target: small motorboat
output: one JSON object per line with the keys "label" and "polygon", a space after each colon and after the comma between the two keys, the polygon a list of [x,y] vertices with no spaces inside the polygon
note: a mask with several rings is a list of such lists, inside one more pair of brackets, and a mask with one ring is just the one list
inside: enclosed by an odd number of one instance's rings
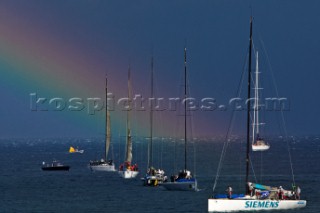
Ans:
{"label": "small motorboat", "polygon": [[46,164],[44,161],[42,164],[42,170],[45,171],[69,171],[70,167],[71,166],[63,165],[63,164],[56,161],[54,161],[50,164]]}

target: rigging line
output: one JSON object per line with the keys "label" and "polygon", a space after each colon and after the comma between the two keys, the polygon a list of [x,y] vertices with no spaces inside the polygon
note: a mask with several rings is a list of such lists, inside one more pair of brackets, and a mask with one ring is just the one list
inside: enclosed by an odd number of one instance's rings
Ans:
{"label": "rigging line", "polygon": [[[225,140],[220,158],[217,170],[217,172],[213,188],[213,192],[214,192],[221,172],[222,163],[224,159],[226,152],[226,150],[230,141],[229,135],[231,131],[232,133],[234,123],[235,111],[235,109],[232,113],[229,123],[227,133],[225,139]],[[245,63],[244,63],[240,80],[238,85],[236,97],[237,96],[238,98],[241,92],[241,85],[243,84],[245,69]],[[245,61],[247,61],[248,54],[247,57],[246,56]]]}
{"label": "rigging line", "polygon": [[[241,171],[242,173],[242,164],[243,164],[242,160],[241,155],[237,156],[239,157],[239,188],[241,188],[242,184],[243,186]],[[240,149],[242,152],[243,141],[244,140],[240,140]]]}
{"label": "rigging line", "polygon": [[[250,164],[252,171],[254,175],[255,180],[257,183],[257,177],[256,176],[254,167],[250,158],[249,157],[250,163]],[[253,119],[251,117],[253,116],[250,116],[250,118],[251,122]],[[254,137],[255,137],[253,134],[252,138],[254,141]]]}
{"label": "rigging line", "polygon": [[[177,152],[178,148],[177,146],[179,145],[177,141],[181,140],[180,139],[180,130],[181,132],[180,123],[180,118],[176,119],[175,131],[173,132],[175,133],[173,141],[174,150],[173,165],[173,170],[174,172],[177,171]],[[181,96],[179,95],[183,94],[182,85],[181,87],[183,80],[183,72],[179,72],[180,76],[179,78],[180,80],[179,85],[177,89],[178,99],[179,97],[179,103],[175,111],[176,116],[180,116],[181,114]]]}
{"label": "rigging line", "polygon": [[[162,111],[154,111],[156,112],[154,116],[154,120],[156,120],[159,122],[155,123],[159,125],[157,126],[161,126],[157,129],[159,130],[157,134],[158,134],[159,138],[161,138],[160,150],[160,160],[159,164],[160,168],[163,168],[163,149],[164,139],[163,135],[165,131],[164,123],[165,113]],[[157,84],[156,80],[154,83],[155,88],[156,86],[155,93],[156,94],[157,94],[159,90]],[[158,160],[159,162],[159,159]]]}
{"label": "rigging line", "polygon": [[161,144],[159,140],[160,138],[157,137],[156,141],[155,139],[156,142],[154,146],[155,147],[157,151],[155,155],[156,157],[157,155],[157,168],[160,169],[161,169],[160,161],[161,157],[161,151],[160,153],[161,149],[160,144],[161,146]]}
{"label": "rigging line", "polygon": [[112,142],[111,145],[111,153],[112,159],[116,159],[114,157],[114,146]]}
{"label": "rigging line", "polygon": [[[164,132],[163,119],[162,121],[163,117],[163,116],[158,116],[159,114],[157,113],[155,117],[155,118],[159,118],[155,120],[158,120],[158,128],[159,126],[158,131],[159,129],[158,134],[159,139],[161,139],[160,150],[159,148],[160,152],[160,159],[158,159],[160,168],[162,168],[163,152],[163,144]],[[161,112],[159,112],[160,114],[161,115]]]}
{"label": "rigging line", "polygon": [[191,136],[192,140],[193,152],[193,171],[194,177],[196,177],[197,171],[197,145],[196,147],[197,143],[197,141],[198,140],[194,139],[194,134],[195,136],[194,131],[195,133],[193,122],[194,124],[194,119],[192,115],[190,119],[191,121]]}
{"label": "rigging line", "polygon": [[157,144],[156,142],[157,146],[158,158],[157,160],[158,168],[162,169],[162,137],[157,137]]}
{"label": "rigging line", "polygon": [[120,166],[121,162],[121,136],[120,131],[119,129],[118,136],[118,141],[119,139],[118,144],[118,166]]}
{"label": "rigging line", "polygon": [[178,139],[174,138],[173,141],[173,148],[174,146],[173,153],[174,157],[173,158],[173,173],[177,172],[176,171],[177,166],[176,163],[177,165],[176,161],[177,157],[176,156],[176,148],[177,150],[176,145],[177,147],[176,143],[177,144],[176,140]]}
{"label": "rigging line", "polygon": [[249,158],[250,163],[251,167],[254,177],[255,181],[258,182],[257,179],[253,166],[251,158]]}
{"label": "rigging line", "polygon": [[[194,117],[192,112],[190,111],[190,121],[191,129],[190,127],[191,135],[192,136],[190,136],[192,140],[193,152],[193,166],[194,172],[193,170],[194,177],[196,176],[197,164],[196,165],[197,155],[197,151],[196,153],[197,147],[197,140],[193,137],[197,134],[194,134],[195,130],[193,123],[194,125]],[[191,96],[190,93],[189,95]]]}
{"label": "rigging line", "polygon": [[[230,141],[229,135],[233,128],[233,123],[235,115],[235,109],[233,109],[229,122],[229,123],[226,136],[224,141],[225,141],[223,146],[221,155],[220,156],[219,162],[215,179],[213,187],[213,192],[214,192],[219,178],[220,176],[222,164],[223,161],[226,153],[226,150]],[[246,50],[247,54],[245,58],[244,65],[243,63],[242,71],[239,83],[238,84],[236,95],[236,97],[239,97],[242,90],[241,85],[242,85],[244,80],[244,76],[247,58],[248,58],[248,49]]]}
{"label": "rigging line", "polygon": [[[110,138],[111,152],[111,159],[114,160],[114,145],[112,141],[113,141],[112,135],[111,134],[111,130],[110,133]],[[111,123],[110,121],[109,123]]]}
{"label": "rigging line", "polygon": [[[185,99],[184,102],[184,147],[184,169],[186,173],[187,167],[187,116],[186,118],[187,110],[187,103]],[[184,98],[186,99],[188,97],[187,90],[187,50],[185,45],[184,52],[184,87]]]}
{"label": "rigging line", "polygon": [[263,152],[261,152],[261,156],[260,163],[261,161],[260,168],[260,182],[262,182],[263,172]]}
{"label": "rigging line", "polygon": [[[196,174],[196,140],[194,138],[194,131],[195,133],[194,126],[194,118],[193,114],[189,109],[190,116],[188,117],[189,119],[190,134],[189,136],[190,140],[189,138],[189,145],[190,143],[192,144],[193,152],[193,175],[195,178]],[[189,91],[189,96],[191,96],[190,93]]]}
{"label": "rigging line", "polygon": [[[290,166],[292,175],[292,179],[294,186],[295,184],[295,179],[293,167],[292,158],[290,148],[290,143],[289,145],[287,130],[284,117],[283,110],[279,110],[281,111],[281,115],[283,126],[284,133],[285,135],[285,139],[287,146],[288,156],[289,154]],[[262,45],[263,49],[266,54],[267,61],[269,66],[272,78],[273,84],[274,85],[277,97],[279,97],[278,89],[276,84],[273,70],[271,66],[270,60],[269,59],[268,54],[265,47],[264,43],[260,38],[260,41]]]}
{"label": "rigging line", "polygon": [[[180,118],[176,119],[176,124],[174,134],[175,132],[173,142],[174,147],[173,152],[174,150],[173,167],[173,171],[176,172],[177,170],[177,161],[178,157],[177,156],[178,144],[179,146],[178,142],[180,139]],[[181,104],[180,101],[177,109],[175,113],[177,117],[178,115],[179,117],[181,110]],[[180,94],[180,85],[178,88],[178,94]]]}
{"label": "rigging line", "polygon": [[288,137],[286,129],[285,121],[284,118],[283,111],[281,111],[281,113],[282,121],[284,126],[285,136],[286,136],[285,139],[287,146],[288,154],[289,156],[291,169],[292,175],[293,184],[295,185],[295,178],[293,170],[293,166],[290,148]]}
{"label": "rigging line", "polygon": [[[153,166],[153,130],[153,116],[154,118],[153,111],[153,102],[150,102],[149,123],[150,121],[150,137],[148,145],[148,164],[147,168],[150,168],[150,166]],[[151,95],[150,93],[151,98],[154,98],[154,59],[152,55],[151,60],[151,86],[150,84]]]}
{"label": "rigging line", "polygon": [[[193,176],[196,177],[196,161],[197,157],[196,152],[196,140],[194,140],[194,131],[195,133],[194,124],[194,117],[192,111],[193,110],[188,110],[189,112],[189,118],[188,116],[189,122],[190,131],[190,135],[189,137],[191,138],[193,150]],[[192,97],[191,93],[190,84],[190,78],[191,77],[187,78],[187,97]],[[189,71],[189,75],[190,77],[190,73]]]}
{"label": "rigging line", "polygon": [[160,168],[163,169],[163,143],[164,139],[165,138],[161,137],[161,143],[160,154],[161,152],[160,159]]}

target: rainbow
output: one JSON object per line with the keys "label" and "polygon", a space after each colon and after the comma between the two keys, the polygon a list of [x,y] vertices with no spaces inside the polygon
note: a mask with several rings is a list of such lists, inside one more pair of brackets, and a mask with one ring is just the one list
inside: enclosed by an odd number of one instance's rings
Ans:
{"label": "rainbow", "polygon": [[[17,17],[9,14],[7,10],[6,16],[10,16],[9,21],[0,20],[0,58],[1,80],[11,87],[7,92],[13,96],[22,99],[29,100],[28,96],[32,93],[37,93],[37,97],[43,97],[50,98],[59,97],[67,99],[74,97],[79,97],[85,99],[92,97],[98,97],[104,100],[105,94],[105,74],[106,66],[103,61],[99,61],[89,54],[80,46],[60,40],[36,27],[37,23],[29,24],[24,22],[23,20],[15,21]],[[95,129],[98,125],[99,132],[104,132],[104,111],[97,112],[95,116],[89,115],[85,109],[83,112],[74,112],[62,113],[68,121],[71,117],[75,125],[79,125],[79,129],[84,128]],[[126,81],[127,74],[121,76],[121,72],[110,72],[109,82],[109,91],[114,93],[118,97],[126,91]],[[117,131],[126,132],[123,130],[118,130],[125,128],[124,116],[119,112],[115,112],[112,124],[113,128]],[[146,129],[147,125],[139,125],[141,130]],[[112,67],[108,67],[108,70],[113,71]],[[25,103],[27,107],[30,103]]]}

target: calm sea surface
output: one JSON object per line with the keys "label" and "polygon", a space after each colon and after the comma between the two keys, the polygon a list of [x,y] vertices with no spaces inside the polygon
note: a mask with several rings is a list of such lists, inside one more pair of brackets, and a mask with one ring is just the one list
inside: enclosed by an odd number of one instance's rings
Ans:
{"label": "calm sea surface", "polygon": [[[147,140],[142,138],[135,138],[133,161],[140,166],[140,176],[133,180],[125,180],[120,178],[117,173],[99,172],[91,172],[87,166],[89,161],[101,158],[103,153],[103,140],[98,138],[94,139],[58,138],[54,139],[0,139],[0,192],[0,212],[124,212],[207,212],[207,198],[211,196],[213,183],[222,147],[222,139],[199,139],[188,146],[188,166],[193,173],[195,170],[201,192],[183,192],[167,191],[160,187],[143,187],[140,179],[146,170],[147,148]],[[320,142],[319,137],[298,137],[290,141],[292,160],[296,183],[302,190],[302,198],[308,201],[306,208],[300,210],[284,211],[289,212],[319,213],[320,209]],[[271,146],[270,151],[263,153],[253,153],[251,160],[254,167],[254,175],[250,179],[267,185],[280,186],[290,189],[292,182],[290,163],[286,143],[280,138],[269,139]],[[221,173],[215,193],[223,193],[228,185],[233,186],[235,193],[243,193],[244,165],[244,144],[241,139],[235,139],[229,145]],[[170,139],[156,139],[154,146],[153,160],[156,167],[162,167],[169,176],[183,167],[183,141],[174,142]],[[54,159],[71,166],[70,172],[45,172],[40,169],[43,161],[49,162]],[[114,140],[111,155],[115,161],[117,167],[124,158],[124,141]],[[85,150],[84,154],[68,154],[69,146],[75,146]]]}

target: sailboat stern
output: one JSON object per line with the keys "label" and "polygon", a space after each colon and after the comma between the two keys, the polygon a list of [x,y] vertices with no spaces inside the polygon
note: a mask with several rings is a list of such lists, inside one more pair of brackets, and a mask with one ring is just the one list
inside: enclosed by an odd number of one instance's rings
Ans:
{"label": "sailboat stern", "polygon": [[140,173],[137,171],[126,170],[124,171],[119,171],[120,178],[121,177],[125,179],[131,179],[137,177],[137,175]]}
{"label": "sailboat stern", "polygon": [[190,179],[185,179],[177,181],[171,182],[165,182],[160,185],[166,189],[172,191],[198,191],[197,182],[198,181],[194,178]]}
{"label": "sailboat stern", "polygon": [[112,165],[105,163],[103,164],[93,165],[89,165],[91,170],[94,171],[103,171],[114,172],[116,171],[115,166],[114,164],[110,164]]}
{"label": "sailboat stern", "polygon": [[266,150],[270,149],[270,145],[268,144],[262,144],[260,145],[252,144],[252,151],[256,152],[257,151],[268,151]]}
{"label": "sailboat stern", "polygon": [[270,145],[262,140],[257,140],[257,142],[253,144],[252,145],[252,151],[264,151],[269,150],[270,146]]}

